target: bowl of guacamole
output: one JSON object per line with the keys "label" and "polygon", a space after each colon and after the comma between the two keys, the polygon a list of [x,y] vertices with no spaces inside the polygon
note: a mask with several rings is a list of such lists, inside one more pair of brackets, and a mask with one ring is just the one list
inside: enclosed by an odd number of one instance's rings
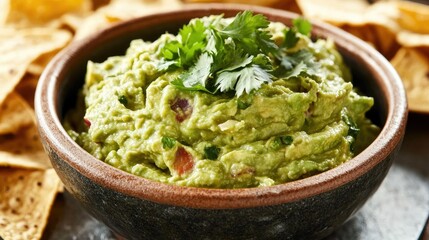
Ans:
{"label": "bowl of guacamole", "polygon": [[133,40],[124,55],[109,57],[106,61],[98,63],[89,60],[79,107],[71,111],[64,124],[70,136],[87,151],[97,158],[117,168],[148,179],[183,186],[215,188],[232,188],[270,186],[296,180],[329,170],[349,160],[372,142],[379,133],[379,128],[364,115],[372,108],[374,99],[358,93],[358,89],[353,85],[350,70],[337,50],[332,39],[311,39],[311,23],[303,18],[295,18],[291,27],[279,22],[271,22],[261,14],[254,14],[250,11],[244,11],[231,18],[215,15],[193,19],[181,28],[177,34],[165,33],[154,41]]}
{"label": "bowl of guacamole", "polygon": [[276,238],[287,235],[289,239],[325,237],[354,213],[373,193],[386,175],[403,136],[406,117],[406,102],[403,88],[397,75],[386,59],[369,46],[345,32],[326,24],[312,21],[288,12],[252,6],[206,4],[136,19],[117,25],[67,48],[56,57],[41,77],[36,96],[39,130],[53,165],[66,187],[89,212],[106,224],[116,233],[127,238],[230,238]]}

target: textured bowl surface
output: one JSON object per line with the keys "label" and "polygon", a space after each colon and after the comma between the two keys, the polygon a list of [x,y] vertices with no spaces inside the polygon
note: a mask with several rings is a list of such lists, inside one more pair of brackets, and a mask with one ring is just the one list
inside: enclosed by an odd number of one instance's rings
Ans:
{"label": "textured bowl surface", "polygon": [[178,11],[143,17],[119,24],[87,39],[74,43],[55,57],[42,75],[36,94],[36,111],[41,137],[53,165],[68,191],[95,217],[106,224],[119,236],[131,239],[224,239],[265,239],[270,238],[293,239],[311,239],[324,237],[338,227],[357,211],[378,187],[386,175],[401,142],[404,133],[407,115],[407,106],[405,92],[400,79],[388,61],[369,46],[358,39],[336,28],[320,22],[313,22],[313,36],[333,39],[352,71],[355,84],[366,94],[375,97],[375,105],[368,116],[383,129],[377,138],[368,148],[351,160],[331,170],[305,179],[270,187],[242,189],[207,189],[174,186],[151,181],[116,169],[93,157],[77,145],[67,134],[61,124],[64,114],[75,102],[78,89],[82,87],[87,60],[100,62],[111,56],[123,54],[132,39],[154,40],[167,31],[174,33],[192,18],[216,14],[234,16],[237,12],[249,9],[267,16],[269,20],[282,22],[289,25],[297,15],[287,12],[266,8],[242,5],[211,4],[207,5],[197,5]]}

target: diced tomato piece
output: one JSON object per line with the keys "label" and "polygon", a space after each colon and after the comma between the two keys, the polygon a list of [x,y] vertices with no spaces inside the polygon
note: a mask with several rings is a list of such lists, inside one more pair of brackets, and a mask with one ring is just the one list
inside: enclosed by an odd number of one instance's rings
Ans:
{"label": "diced tomato piece", "polygon": [[171,108],[176,114],[176,119],[178,122],[182,122],[189,117],[192,113],[193,108],[192,107],[187,99],[183,98],[176,98],[171,104]]}
{"label": "diced tomato piece", "polygon": [[92,126],[91,125],[91,124],[90,120],[89,120],[85,118],[82,120],[84,120],[84,124],[88,127]]}
{"label": "diced tomato piece", "polygon": [[175,156],[175,160],[173,166],[176,172],[180,175],[181,175],[190,171],[191,171],[194,165],[194,163],[192,155],[187,152],[183,147],[179,147],[176,152]]}

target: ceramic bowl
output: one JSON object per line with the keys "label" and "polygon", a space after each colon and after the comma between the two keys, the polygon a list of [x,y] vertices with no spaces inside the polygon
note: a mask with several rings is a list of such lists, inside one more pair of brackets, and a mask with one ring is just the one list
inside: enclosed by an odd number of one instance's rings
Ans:
{"label": "ceramic bowl", "polygon": [[353,215],[377,189],[385,177],[400,146],[404,133],[407,115],[407,106],[405,92],[399,77],[387,60],[367,44],[339,29],[320,22],[313,22],[313,36],[320,38],[330,38],[334,40],[352,71],[355,84],[366,94],[375,97],[375,105],[368,116],[383,129],[376,140],[365,150],[349,161],[329,171],[297,181],[269,187],[238,189],[210,189],[174,186],[148,180],[119,170],[93,157],[79,146],[68,136],[61,123],[65,114],[75,103],[78,90],[82,87],[87,60],[99,62],[110,56],[124,54],[131,40],[139,38],[152,41],[167,31],[174,33],[192,18],[218,14],[233,16],[238,12],[248,9],[266,15],[270,21],[279,21],[289,25],[297,15],[288,12],[255,6],[214,4],[208,5],[196,5],[177,11],[158,14],[131,20],[112,27],[81,41],[73,43],[56,56],[44,72],[39,82],[35,101],[38,124],[42,141],[54,167],[66,188],[90,214],[108,226],[117,236],[130,239],[315,239],[327,236]]}

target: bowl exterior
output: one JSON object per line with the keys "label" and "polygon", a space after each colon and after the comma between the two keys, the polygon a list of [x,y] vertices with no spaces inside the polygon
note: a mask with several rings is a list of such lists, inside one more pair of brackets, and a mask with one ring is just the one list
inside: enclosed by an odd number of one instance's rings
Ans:
{"label": "bowl exterior", "polygon": [[93,216],[105,224],[116,234],[126,239],[320,239],[328,235],[342,224],[357,211],[379,186],[386,175],[399,145],[389,156],[370,171],[351,182],[333,190],[314,196],[300,200],[277,205],[248,208],[230,209],[205,209],[166,205],[127,195],[96,183],[79,172],[68,164],[48,145],[47,147],[53,166],[59,175],[66,188],[82,205]]}

